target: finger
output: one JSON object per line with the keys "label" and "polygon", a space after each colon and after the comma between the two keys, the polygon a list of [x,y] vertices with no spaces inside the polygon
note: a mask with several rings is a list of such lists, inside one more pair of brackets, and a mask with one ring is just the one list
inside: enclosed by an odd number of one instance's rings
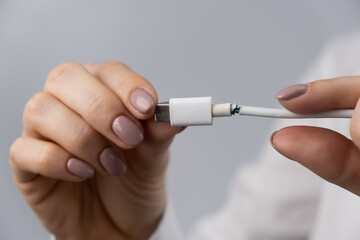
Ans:
{"label": "finger", "polygon": [[40,136],[44,139],[49,139],[56,143],[75,156],[85,161],[99,172],[103,174],[120,175],[124,173],[126,169],[123,159],[116,151],[110,148],[105,138],[96,131],[78,115],[68,108],[49,93],[43,92],[35,95],[28,101],[24,111],[24,134],[34,137]]}
{"label": "finger", "polygon": [[298,162],[318,175],[326,180],[336,184],[360,196],[360,151],[353,145],[352,141],[338,133],[327,129],[301,126],[283,128],[272,135],[272,143],[275,149],[285,156]]}
{"label": "finger", "polygon": [[77,182],[94,177],[94,169],[84,161],[74,157],[69,153],[54,143],[43,141],[28,137],[21,137],[15,141],[11,147],[10,152],[10,164],[13,170],[15,179],[20,182],[27,182],[39,174],[46,177],[61,180]]}
{"label": "finger", "polygon": [[360,104],[357,104],[360,96],[360,77],[354,76],[342,77],[331,79],[315,81],[307,84],[297,84],[284,89],[275,95],[284,107],[295,113],[311,113],[334,109],[355,109],[351,121],[350,133],[354,143],[360,149]]}
{"label": "finger", "polygon": [[158,152],[160,147],[166,149],[171,142],[173,137],[182,130],[182,128],[172,127],[166,123],[155,123],[153,119],[154,109],[155,106],[151,104],[143,104],[151,107],[148,111],[143,112],[137,109],[137,100],[134,99],[140,98],[140,102],[145,101],[146,97],[138,96],[143,94],[146,95],[143,90],[147,92],[153,99],[148,101],[156,104],[158,100],[157,93],[149,81],[132,71],[129,67],[122,63],[116,62],[110,62],[97,65],[95,64],[88,64],[84,66],[101,81],[116,93],[120,97],[127,108],[133,115],[140,119],[148,119],[143,125],[146,138],[145,141],[150,149],[154,147]]}
{"label": "finger", "polygon": [[55,96],[71,109],[78,114],[95,129],[107,138],[117,145],[123,148],[132,148],[143,142],[143,133],[141,125],[128,111],[120,99],[110,90],[86,70],[82,65],[74,63],[63,63],[50,72],[45,87],[46,90]]}
{"label": "finger", "polygon": [[126,107],[136,118],[144,120],[153,116],[156,103],[157,103],[158,99],[157,93],[152,85],[147,79],[132,71],[129,67],[122,63],[118,62],[108,62],[97,65],[91,64],[85,65],[85,68],[107,86],[120,98]]}
{"label": "finger", "polygon": [[[151,178],[155,177],[161,177],[166,169],[168,161],[168,149],[175,135],[180,132],[183,128],[172,127],[167,123],[155,123],[153,114],[155,105],[158,100],[157,93],[149,81],[134,72],[127,66],[118,62],[110,62],[97,65],[95,64],[86,64],[85,68],[113,91],[123,102],[129,111],[136,117],[147,121],[142,121],[144,132],[144,142],[136,148],[137,151],[133,153],[132,161],[128,162],[130,168],[136,170],[140,176],[144,177],[150,174]],[[144,107],[138,106],[143,103]],[[147,95],[152,97],[146,97]]]}
{"label": "finger", "polygon": [[277,93],[275,96],[279,101],[279,103],[292,112],[303,114],[317,112],[334,109],[350,109],[354,108],[360,96],[360,77],[342,77],[331,79],[314,81],[307,84],[297,84],[284,89]]}

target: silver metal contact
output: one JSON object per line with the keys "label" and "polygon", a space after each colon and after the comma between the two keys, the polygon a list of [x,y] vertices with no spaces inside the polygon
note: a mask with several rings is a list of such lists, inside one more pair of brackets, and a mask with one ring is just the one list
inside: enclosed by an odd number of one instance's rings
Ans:
{"label": "silver metal contact", "polygon": [[170,122],[170,113],[169,104],[167,103],[160,103],[159,105],[158,103],[155,109],[155,122]]}

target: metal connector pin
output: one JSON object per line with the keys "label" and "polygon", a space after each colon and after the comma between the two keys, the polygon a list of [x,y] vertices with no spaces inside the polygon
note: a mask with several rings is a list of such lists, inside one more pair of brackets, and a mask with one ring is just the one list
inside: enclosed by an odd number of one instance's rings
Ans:
{"label": "metal connector pin", "polygon": [[170,112],[169,103],[160,103],[159,105],[158,103],[155,109],[155,122],[170,122]]}

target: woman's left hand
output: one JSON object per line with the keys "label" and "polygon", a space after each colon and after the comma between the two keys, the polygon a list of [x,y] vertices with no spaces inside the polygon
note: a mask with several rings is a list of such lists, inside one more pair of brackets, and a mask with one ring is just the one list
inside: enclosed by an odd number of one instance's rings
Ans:
{"label": "woman's left hand", "polygon": [[284,128],[274,133],[271,139],[274,148],[286,157],[298,162],[318,175],[328,181],[338,185],[360,196],[360,106],[359,102],[360,94],[360,77],[343,77],[325,80],[316,81],[306,84],[297,84],[284,89],[275,96],[279,101],[282,106],[293,112],[301,114],[318,112],[335,109],[355,109],[351,121],[350,130],[351,140],[340,134],[331,130],[317,127],[299,126],[293,126]]}

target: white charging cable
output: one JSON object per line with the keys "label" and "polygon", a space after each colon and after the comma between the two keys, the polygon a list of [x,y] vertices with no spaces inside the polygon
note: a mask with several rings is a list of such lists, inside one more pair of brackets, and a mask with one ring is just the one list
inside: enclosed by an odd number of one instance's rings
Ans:
{"label": "white charging cable", "polygon": [[296,114],[284,109],[265,108],[261,107],[242,106],[235,103],[213,104],[211,97],[196,97],[194,98],[171,98],[168,103],[162,103],[157,105],[155,112],[155,122],[170,122],[171,126],[189,126],[212,125],[213,117],[228,117],[236,114],[241,115],[274,118],[351,118],[354,110],[348,109],[334,110],[311,114]]}

